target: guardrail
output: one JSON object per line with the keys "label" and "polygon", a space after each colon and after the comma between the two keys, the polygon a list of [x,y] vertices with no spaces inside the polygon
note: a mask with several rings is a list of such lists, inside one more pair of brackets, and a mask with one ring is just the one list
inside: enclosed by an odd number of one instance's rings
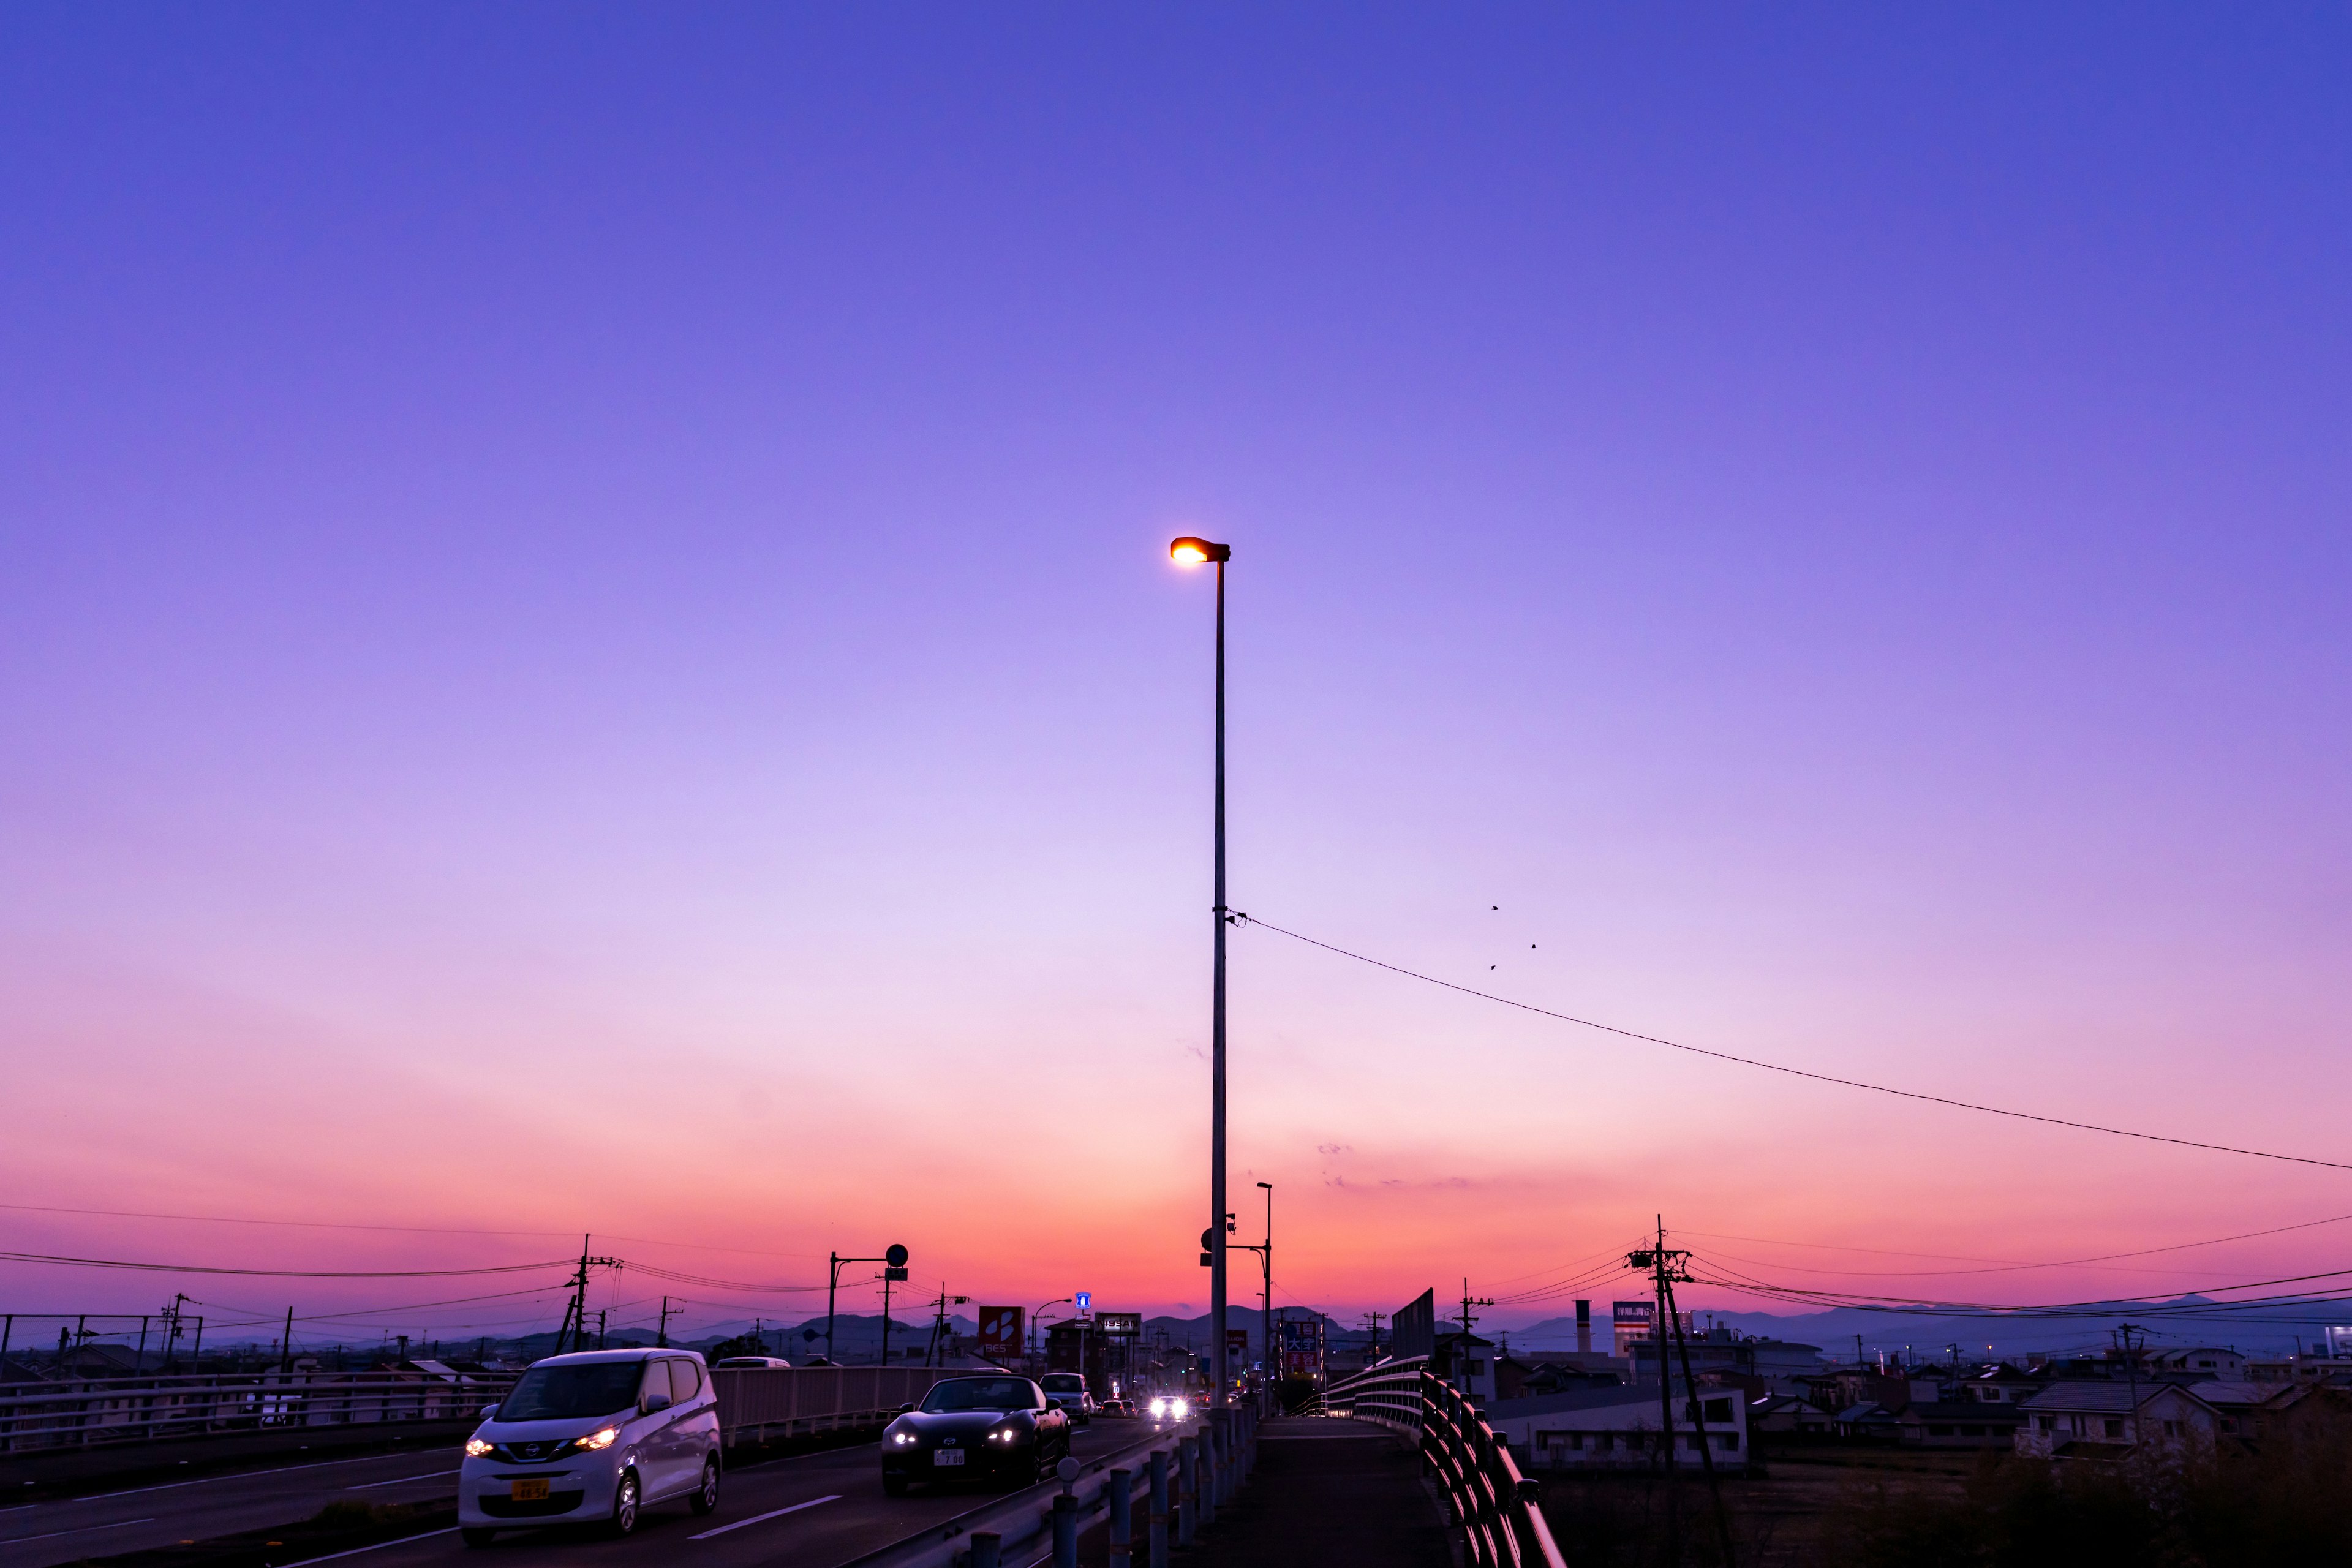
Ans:
{"label": "guardrail", "polygon": [[1328,1414],[1373,1422],[1416,1437],[1423,1459],[1435,1473],[1455,1523],[1463,1531],[1472,1568],[1567,1567],[1538,1504],[1538,1483],[1521,1474],[1507,1446],[1459,1392],[1430,1372],[1426,1357],[1413,1357],[1368,1371],[1328,1387],[1322,1399]]}
{"label": "guardrail", "polygon": [[284,1373],[272,1372],[76,1379],[51,1384],[10,1385],[0,1396],[0,1454],[293,1427],[402,1422],[469,1421],[512,1385],[515,1374],[470,1374],[461,1381],[413,1373]]}
{"label": "guardrail", "polygon": [[1060,1477],[954,1518],[845,1564],[843,1568],[1009,1568],[1012,1562],[1046,1560],[1007,1557],[1026,1544],[1050,1535],[1054,1568],[1076,1568],[1077,1538],[1100,1513],[1110,1518],[1109,1568],[1133,1568],[1135,1483],[1144,1480],[1147,1508],[1144,1560],[1149,1568],[1168,1568],[1171,1548],[1191,1547],[1199,1531],[1214,1521],[1217,1508],[1230,1500],[1254,1467],[1257,1418],[1254,1409],[1235,1405],[1158,1427],[1128,1446],[1090,1460],[1065,1459]]}
{"label": "guardrail", "polygon": [[724,1442],[730,1447],[797,1434],[882,1424],[906,1404],[919,1402],[938,1380],[970,1374],[953,1370],[877,1366],[752,1369],[712,1368],[711,1376]]}

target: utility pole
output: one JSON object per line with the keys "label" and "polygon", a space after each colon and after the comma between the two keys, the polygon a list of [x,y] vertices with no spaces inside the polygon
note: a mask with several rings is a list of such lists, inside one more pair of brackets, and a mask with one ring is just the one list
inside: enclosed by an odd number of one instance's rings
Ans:
{"label": "utility pole", "polygon": [[284,1332],[281,1342],[280,1374],[290,1373],[291,1368],[290,1338],[294,1310],[290,1304],[287,1312]]}
{"label": "utility pole", "polygon": [[1470,1373],[1470,1342],[1472,1327],[1476,1320],[1472,1313],[1472,1308],[1496,1304],[1491,1299],[1475,1298],[1470,1293],[1465,1276],[1461,1308],[1462,1340],[1456,1358],[1461,1392],[1466,1400],[1471,1394]]}
{"label": "utility pole", "polygon": [[1678,1353],[1685,1388],[1686,1417],[1691,1426],[1712,1496],[1720,1549],[1726,1565],[1736,1562],[1730,1527],[1705,1427],[1704,1414],[1688,1353],[1687,1343],[1672,1289],[1674,1282],[1690,1280],[1687,1250],[1664,1248],[1662,1215],[1657,1220],[1656,1246],[1628,1255],[1628,1268],[1654,1274],[1657,1322],[1653,1335],[1657,1351],[1666,1484],[1667,1563],[1680,1563],[1679,1519],[1675,1501],[1674,1426],[1671,1373],[1666,1359],[1668,1331]]}
{"label": "utility pole", "polygon": [[667,1348],[667,1323],[671,1312],[668,1297],[665,1294],[661,1299],[660,1313],[657,1332],[657,1348]]}
{"label": "utility pole", "polygon": [[566,1350],[582,1351],[586,1350],[585,1300],[590,1268],[596,1266],[616,1268],[622,1265],[617,1258],[592,1256],[589,1249],[591,1237],[583,1233],[583,1250],[572,1282],[573,1293],[556,1342],[559,1354]]}
{"label": "utility pole", "polygon": [[2131,1337],[2138,1326],[2126,1323],[2120,1326],[2119,1331],[2125,1353],[2131,1405],[2129,1431],[2132,1449],[2136,1452],[2140,1443],[2139,1408],[2137,1394],[2137,1359]]}
{"label": "utility pole", "polygon": [[1369,1368],[1379,1357],[1379,1331],[1383,1314],[1378,1311],[1369,1311],[1363,1315],[1370,1331],[1370,1342],[1366,1356],[1366,1364]]}

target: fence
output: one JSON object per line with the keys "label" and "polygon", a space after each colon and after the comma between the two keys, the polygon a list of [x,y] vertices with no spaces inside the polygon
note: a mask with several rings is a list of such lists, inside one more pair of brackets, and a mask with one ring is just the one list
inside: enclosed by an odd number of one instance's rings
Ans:
{"label": "fence", "polygon": [[1460,1393],[1431,1372],[1423,1356],[1381,1366],[1329,1386],[1323,1398],[1328,1413],[1377,1423],[1417,1438],[1423,1458],[1435,1472],[1455,1523],[1463,1530],[1472,1568],[1566,1567],[1538,1502],[1538,1482],[1522,1476],[1508,1449]]}
{"label": "fence", "polygon": [[84,1378],[38,1384],[15,1384],[0,1394],[0,1454],[291,1427],[404,1422],[468,1422],[513,1384],[514,1374],[480,1374],[457,1381],[414,1373],[265,1373]]}
{"label": "fence", "polygon": [[[82,1379],[10,1387],[0,1394],[0,1453],[297,1427],[398,1422],[472,1422],[512,1386],[516,1374],[469,1374],[461,1381],[413,1373],[265,1373]],[[960,1373],[930,1369],[879,1367],[714,1369],[711,1375],[725,1441],[730,1446],[799,1434],[882,1424],[903,1405],[920,1401],[935,1381]]]}
{"label": "fence", "polygon": [[724,1440],[730,1446],[803,1433],[880,1424],[903,1405],[920,1401],[936,1381],[966,1373],[926,1368],[874,1366],[754,1369],[715,1368],[711,1373]]}

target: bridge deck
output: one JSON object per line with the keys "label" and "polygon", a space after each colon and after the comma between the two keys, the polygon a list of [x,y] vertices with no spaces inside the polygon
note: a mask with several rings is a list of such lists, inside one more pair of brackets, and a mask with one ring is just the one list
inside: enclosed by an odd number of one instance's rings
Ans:
{"label": "bridge deck", "polygon": [[1372,1568],[1449,1568],[1449,1532],[1435,1500],[1420,1481],[1418,1456],[1406,1442],[1370,1425],[1338,1419],[1283,1418],[1269,1421],[1261,1428],[1257,1467],[1249,1482],[1190,1552],[1177,1557],[1181,1568],[1297,1568],[1301,1563],[1333,1563]]}

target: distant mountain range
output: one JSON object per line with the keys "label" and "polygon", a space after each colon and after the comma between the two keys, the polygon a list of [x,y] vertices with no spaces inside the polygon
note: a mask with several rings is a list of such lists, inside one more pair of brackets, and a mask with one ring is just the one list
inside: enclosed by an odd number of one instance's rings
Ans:
{"label": "distant mountain range", "polygon": [[[2286,1353],[2324,1341],[2329,1306],[2324,1303],[2242,1308],[2192,1295],[2166,1300],[2096,1303],[2064,1317],[2022,1312],[1987,1316],[1846,1308],[1794,1315],[1699,1311],[1698,1323],[1726,1325],[1741,1333],[1816,1345],[1829,1359],[1851,1362],[1859,1338],[1864,1353],[1910,1352],[1918,1358],[1941,1359],[1955,1346],[1962,1362],[2039,1353],[2094,1353],[2114,1343],[2114,1331],[2126,1322],[2146,1331],[2154,1345],[2220,1344],[2247,1352]],[[1577,1331],[1573,1317],[1550,1318],[1510,1332],[1512,1344],[1530,1352],[1573,1349]],[[1595,1319],[1594,1348],[1610,1349],[1612,1331],[1607,1319]],[[2352,1301],[2347,1301],[2341,1317],[2352,1322]]]}

